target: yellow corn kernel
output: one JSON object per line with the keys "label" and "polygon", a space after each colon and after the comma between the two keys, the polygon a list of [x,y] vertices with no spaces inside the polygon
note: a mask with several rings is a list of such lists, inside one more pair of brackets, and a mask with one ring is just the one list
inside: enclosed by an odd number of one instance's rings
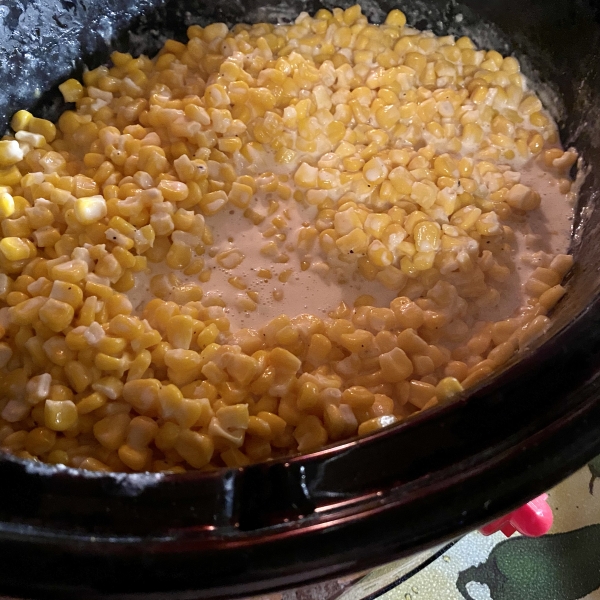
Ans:
{"label": "yellow corn kernel", "polygon": [[330,440],[338,440],[352,435],[357,432],[358,422],[350,406],[343,404],[337,406],[330,404],[326,406],[324,414],[324,424],[329,436]]}
{"label": "yellow corn kernel", "polygon": [[319,388],[314,382],[306,381],[300,385],[296,401],[297,407],[300,411],[311,412],[320,404],[320,392]]}
{"label": "yellow corn kernel", "polygon": [[[31,233],[31,228],[29,224],[29,219],[24,216],[22,217],[10,219],[3,221],[1,226],[2,232],[6,238],[15,237],[27,238]],[[22,239],[23,242],[27,243],[27,239]]]}
{"label": "yellow corn kernel", "polygon": [[0,140],[0,167],[10,167],[23,160],[24,155],[18,141],[14,140]]}
{"label": "yellow corn kernel", "polygon": [[392,264],[394,257],[391,251],[385,247],[383,243],[378,240],[374,240],[369,246],[367,251],[367,255],[372,264],[378,267],[386,267]]}
{"label": "yellow corn kernel", "polygon": [[[127,345],[127,340],[119,337],[113,337],[106,335],[99,335],[98,338],[93,340],[94,346],[98,351],[113,356],[118,356],[124,351]],[[87,338],[91,339],[91,330],[93,326],[97,331],[97,329],[94,324],[87,330]],[[68,337],[71,334],[67,334]]]}
{"label": "yellow corn kernel", "polygon": [[47,458],[48,463],[53,464],[68,464],[69,460],[69,457],[66,451],[60,450],[55,449],[50,452]]}
{"label": "yellow corn kernel", "polygon": [[245,430],[248,428],[249,420],[248,404],[235,404],[237,405],[225,406],[218,409],[215,414],[215,419],[218,420],[220,428],[232,433],[238,430]]}
{"label": "yellow corn kernel", "polygon": [[208,216],[211,216],[217,213],[224,207],[228,200],[226,192],[220,190],[206,193],[200,201],[199,206],[203,213]]}
{"label": "yellow corn kernel", "polygon": [[30,122],[33,118],[33,115],[27,111],[21,110],[15,113],[12,118],[11,123],[11,127],[15,132],[18,131],[25,130],[28,126]]}
{"label": "yellow corn kernel", "polygon": [[192,250],[189,246],[175,241],[170,247],[165,258],[165,262],[172,270],[181,270],[187,267],[191,263],[192,257]]}
{"label": "yellow corn kernel", "polygon": [[540,195],[529,187],[523,184],[517,183],[510,189],[506,198],[506,201],[511,207],[527,211],[534,210],[539,207],[541,200]]}
{"label": "yellow corn kernel", "polygon": [[287,350],[282,348],[274,348],[269,355],[269,363],[275,368],[285,372],[297,373],[301,365],[301,360],[293,354]]}
{"label": "yellow corn kernel", "polygon": [[106,417],[96,422],[93,427],[93,434],[97,441],[105,448],[113,451],[117,450],[125,441],[129,425],[131,420],[128,414],[124,413],[118,413]]}
{"label": "yellow corn kernel", "polygon": [[466,389],[473,386],[487,377],[491,374],[493,370],[493,366],[483,366],[477,369],[469,373],[469,374],[460,384]]}
{"label": "yellow corn kernel", "polygon": [[155,436],[155,443],[158,448],[163,451],[171,450],[176,442],[181,430],[180,426],[173,422],[167,421],[159,429]]}
{"label": "yellow corn kernel", "polygon": [[415,406],[421,409],[425,408],[429,401],[435,396],[436,388],[432,385],[422,381],[412,380],[409,382],[410,388],[409,402]]}
{"label": "yellow corn kernel", "polygon": [[534,113],[538,113],[542,109],[542,105],[540,100],[536,96],[530,95],[523,99],[523,100],[520,104],[518,109],[520,113],[526,115],[530,115]]}
{"label": "yellow corn kernel", "polygon": [[145,469],[146,465],[151,457],[151,450],[147,448],[134,448],[128,444],[124,444],[119,447],[118,452],[119,459],[128,467],[134,471],[140,471]]}
{"label": "yellow corn kernel", "polygon": [[54,265],[49,270],[52,279],[64,281],[70,283],[78,283],[88,274],[88,265],[84,260],[74,259]]}
{"label": "yellow corn kernel", "polygon": [[138,379],[125,382],[122,393],[124,400],[133,406],[141,414],[151,413],[155,411],[158,406],[158,395],[161,385],[159,381],[155,379]]}
{"label": "yellow corn kernel", "polygon": [[107,329],[107,333],[114,336],[124,338],[128,340],[133,340],[142,334],[144,330],[144,326],[138,318],[134,316],[123,314],[118,314],[111,319]]}
{"label": "yellow corn kernel", "polygon": [[544,151],[543,155],[543,159],[545,166],[549,168],[553,166],[554,160],[559,159],[563,156],[563,151],[559,148],[551,148]]}
{"label": "yellow corn kernel", "polygon": [[27,435],[25,442],[25,449],[31,454],[35,456],[39,456],[48,452],[52,449],[56,441],[56,432],[45,427],[38,427],[31,430]]}
{"label": "yellow corn kernel", "polygon": [[393,383],[399,382],[408,378],[413,373],[413,364],[403,350],[399,348],[395,348],[390,351],[379,356],[379,363],[384,380]]}
{"label": "yellow corn kernel", "polygon": [[5,168],[0,168],[0,186],[14,186],[18,185],[21,180],[21,174],[17,166],[13,165]]}
{"label": "yellow corn kernel", "polygon": [[150,366],[152,361],[152,354],[146,349],[140,351],[138,355],[132,361],[129,366],[127,377],[127,381],[130,381],[142,378]]}
{"label": "yellow corn kernel", "polygon": [[74,317],[74,308],[72,305],[50,297],[39,310],[39,317],[42,322],[54,332],[60,332],[70,325]]}
{"label": "yellow corn kernel", "polygon": [[14,290],[5,294],[6,303],[10,306],[17,307],[21,307],[17,310],[11,311],[13,320],[16,321],[17,319],[21,320],[26,313],[34,309],[36,312],[43,303],[43,299],[39,296],[32,298],[33,302],[29,302],[30,299],[27,293]]}
{"label": "yellow corn kernel", "polygon": [[120,371],[123,369],[124,363],[122,358],[113,357],[102,353],[97,353],[94,359],[94,365],[99,369],[103,371]]}
{"label": "yellow corn kernel", "polygon": [[415,52],[409,52],[405,54],[404,64],[414,70],[418,75],[425,70],[427,62],[425,55]]}
{"label": "yellow corn kernel", "polygon": [[463,127],[462,141],[468,143],[475,143],[477,144],[481,142],[483,138],[483,131],[481,127],[475,123],[468,123]]}
{"label": "yellow corn kernel", "polygon": [[198,334],[196,342],[200,348],[200,349],[204,349],[215,342],[218,337],[220,332],[217,326],[213,323],[212,323],[206,327]]}
{"label": "yellow corn kernel", "polygon": [[199,354],[193,350],[179,349],[171,349],[166,351],[164,358],[165,365],[170,369],[173,369],[177,371],[189,371],[200,366],[201,362],[201,358]]}
{"label": "yellow corn kernel", "polygon": [[309,347],[307,351],[306,360],[314,365],[318,365],[324,362],[332,348],[331,341],[324,335],[318,333],[311,335]]}
{"label": "yellow corn kernel", "polygon": [[318,183],[318,169],[303,161],[294,174],[294,181],[297,186],[304,188],[317,187]]}
{"label": "yellow corn kernel", "polygon": [[30,258],[33,254],[32,248],[30,246],[27,241],[17,237],[4,237],[0,242],[0,251],[8,261],[18,261]]}
{"label": "yellow corn kernel", "polygon": [[257,422],[252,419],[256,419],[260,421],[260,427],[263,435],[269,439],[272,439],[281,436],[284,432],[287,424],[282,418],[268,411],[259,411],[255,417],[249,417],[248,424],[248,433],[252,433],[252,430],[256,430]]}
{"label": "yellow corn kernel", "polygon": [[76,425],[78,418],[77,408],[73,401],[69,400],[53,400],[49,399],[45,401],[44,410],[44,421],[47,428],[53,431],[65,431]]}
{"label": "yellow corn kernel", "polygon": [[351,333],[345,333],[340,336],[339,343],[351,352],[355,353],[359,353],[367,351],[371,349],[373,345],[373,334],[367,330],[357,329]]}
{"label": "yellow corn kernel", "polygon": [[26,399],[30,404],[35,405],[48,398],[50,394],[52,376],[48,373],[32,377],[27,383],[26,388]]}
{"label": "yellow corn kernel", "polygon": [[194,468],[201,468],[207,465],[210,461],[213,455],[214,449],[214,445],[210,437],[205,434],[189,430],[185,430],[180,432],[173,446],[183,459]]}
{"label": "yellow corn kernel", "polygon": [[157,187],[162,193],[165,199],[170,202],[183,202],[188,196],[189,192],[188,187],[185,183],[177,181],[162,180]]}
{"label": "yellow corn kernel", "polygon": [[194,333],[194,319],[188,315],[174,315],[168,322],[166,326],[167,339],[173,348],[185,349],[189,349]]}
{"label": "yellow corn kernel", "polygon": [[81,399],[77,404],[77,410],[80,415],[84,415],[94,411],[100,408],[105,405],[107,401],[107,397],[103,394],[99,392],[94,392],[88,395]]}
{"label": "yellow corn kernel", "polygon": [[368,246],[368,237],[362,229],[356,228],[351,232],[336,239],[335,244],[340,251],[344,253],[361,255],[366,253]]}
{"label": "yellow corn kernel", "polygon": [[441,245],[441,231],[439,225],[431,221],[423,221],[416,224],[413,230],[413,235],[415,242],[415,246],[418,252],[434,252],[440,249]]}
{"label": "yellow corn kernel", "polygon": [[361,423],[358,429],[358,435],[366,435],[374,432],[382,428],[387,427],[394,424],[399,421],[396,416],[390,415],[385,415],[370,419]]}
{"label": "yellow corn kernel", "polygon": [[70,284],[64,281],[53,281],[50,293],[50,298],[70,305],[75,309],[79,308],[83,303],[83,292],[80,287],[74,284]]}
{"label": "yellow corn kernel", "polygon": [[47,120],[39,118],[34,117],[29,120],[27,127],[30,132],[38,134],[43,135],[47,142],[50,143],[55,140],[56,134],[56,129],[55,125],[51,122]]}
{"label": "yellow corn kernel", "polygon": [[13,196],[7,192],[0,192],[0,218],[7,218],[11,216],[15,211],[15,204]]}
{"label": "yellow corn kernel", "polygon": [[254,193],[252,188],[248,185],[235,181],[232,185],[228,195],[229,202],[235,206],[244,209],[248,207],[252,198]]}
{"label": "yellow corn kernel", "polygon": [[556,285],[551,287],[542,293],[539,297],[539,302],[547,311],[553,308],[566,292],[566,289],[560,285]]}
{"label": "yellow corn kernel", "polygon": [[67,102],[75,102],[83,97],[84,93],[84,89],[81,83],[75,79],[68,79],[63,83],[58,86],[61,93],[66,103]]}
{"label": "yellow corn kernel", "polygon": [[233,269],[240,265],[244,258],[244,254],[240,250],[234,249],[230,249],[224,251],[217,254],[215,258],[218,264],[225,269]]}
{"label": "yellow corn kernel", "polygon": [[437,384],[435,390],[435,394],[438,400],[442,401],[449,400],[462,391],[463,391],[463,387],[457,379],[453,377],[446,377]]}
{"label": "yellow corn kernel", "polygon": [[[491,361],[496,366],[500,366],[504,364],[515,354],[516,346],[512,341],[507,341],[496,346],[487,354],[487,360]],[[463,380],[467,377],[468,373],[466,369],[460,380]]]}
{"label": "yellow corn kernel", "polygon": [[378,239],[381,239],[385,230],[392,222],[391,217],[387,214],[381,213],[368,214],[364,222],[364,229],[366,233]]}
{"label": "yellow corn kernel", "polygon": [[574,260],[572,256],[563,254],[557,254],[550,264],[550,269],[556,272],[561,279],[566,275],[568,271],[572,268]]}
{"label": "yellow corn kernel", "polygon": [[303,418],[294,430],[293,435],[298,444],[298,450],[301,452],[309,452],[317,449],[326,443],[328,437],[327,432],[319,418],[313,415],[310,415]]}
{"label": "yellow corn kernel", "polygon": [[137,448],[139,449],[147,447],[155,437],[158,432],[159,428],[158,424],[155,421],[148,417],[142,416],[137,416],[130,421],[127,437],[127,445],[131,448]]}
{"label": "yellow corn kernel", "polygon": [[245,466],[250,463],[250,458],[242,452],[236,448],[230,448],[220,454],[220,455],[227,467],[231,468],[235,468]]}
{"label": "yellow corn kernel", "polygon": [[342,393],[341,402],[349,406],[355,410],[366,410],[370,408],[375,400],[375,395],[367,389],[361,386],[355,386],[348,388]]}
{"label": "yellow corn kernel", "polygon": [[429,209],[434,205],[437,195],[437,188],[434,186],[421,181],[417,181],[412,186],[410,196],[412,199],[424,209]]}
{"label": "yellow corn kernel", "polygon": [[94,377],[93,371],[80,362],[76,361],[70,361],[65,364],[64,371],[70,385],[75,392],[80,393],[84,391],[92,382]]}
{"label": "yellow corn kernel", "polygon": [[237,382],[243,386],[249,385],[259,373],[259,364],[257,360],[249,356],[242,354],[229,354],[225,356],[224,364],[226,372]]}
{"label": "yellow corn kernel", "polygon": [[376,157],[366,163],[363,168],[363,174],[365,179],[370,185],[375,186],[383,182],[386,178],[388,174],[388,170],[383,161],[380,158]]}
{"label": "yellow corn kernel", "polygon": [[91,387],[95,391],[102,393],[112,400],[114,400],[120,397],[122,393],[124,385],[120,379],[112,375],[110,376],[102,377],[94,382]]}

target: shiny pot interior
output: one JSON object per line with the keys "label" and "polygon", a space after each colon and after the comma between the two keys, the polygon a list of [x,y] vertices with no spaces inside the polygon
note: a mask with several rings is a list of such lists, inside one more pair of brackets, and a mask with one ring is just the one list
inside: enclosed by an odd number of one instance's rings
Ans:
{"label": "shiny pot interior", "polygon": [[[28,463],[9,457],[0,458],[0,593],[37,598],[227,598],[292,587],[369,568],[457,535],[495,517],[553,485],[600,451],[600,384],[599,211],[594,209],[600,188],[600,2],[577,0],[465,0],[407,0],[403,3],[363,1],[363,11],[376,23],[397,6],[406,12],[410,25],[471,37],[480,45],[518,56],[527,75],[537,83],[561,128],[562,141],[579,149],[586,172],[577,213],[572,249],[576,260],[565,297],[556,310],[552,329],[535,347],[460,400],[363,439],[301,457],[208,474],[162,475],[103,475]],[[36,114],[57,117],[61,108],[55,86],[71,75],[106,62],[111,49],[154,53],[168,36],[184,40],[186,27],[193,23],[286,20],[301,11],[354,3],[289,0],[283,3],[252,0],[216,3],[193,0],[10,0],[0,7],[0,127],[18,108],[31,108]]]}

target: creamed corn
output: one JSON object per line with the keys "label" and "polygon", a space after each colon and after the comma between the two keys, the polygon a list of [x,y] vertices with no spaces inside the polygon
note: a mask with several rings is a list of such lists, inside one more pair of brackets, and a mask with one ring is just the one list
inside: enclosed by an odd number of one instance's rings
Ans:
{"label": "creamed corn", "polygon": [[[467,323],[469,307],[493,305],[510,270],[510,218],[538,208],[540,194],[520,182],[518,167],[538,156],[561,177],[565,191],[576,153],[559,149],[556,127],[527,86],[516,59],[476,48],[470,38],[439,37],[407,27],[404,13],[393,9],[382,25],[371,25],[355,6],[301,15],[290,25],[190,26],[186,44],[168,40],[155,59],[113,52],[111,67],[101,66],[59,86],[66,102],[75,103],[54,124],[21,110],[12,117],[12,133],[0,140],[0,447],[20,457],[99,471],[172,471],[237,467],[289,453],[312,451],[326,444],[385,427],[448,400],[481,381],[547,328],[549,312],[566,291],[560,282],[573,263],[568,255],[543,260],[526,286],[530,302],[507,321]],[[340,305],[326,318],[282,314],[259,329],[232,329],[224,311],[225,300],[208,293],[211,216],[235,209],[264,234],[261,252],[274,266],[287,264],[290,252],[301,252],[303,271],[318,263],[342,282],[352,274],[379,283],[396,295],[388,306],[380,307],[372,296],[362,295],[353,306]],[[138,275],[155,263],[165,263],[172,273],[152,277],[150,301],[137,313],[128,297]],[[295,203],[315,207],[317,216],[291,240],[286,236],[285,206]],[[232,274],[229,293],[241,310],[254,311],[260,300],[243,279]],[[224,269],[234,269],[246,258],[238,248],[211,257]],[[258,191],[275,197],[270,214],[257,213],[251,202]],[[282,300],[291,269],[279,271],[275,300]],[[174,287],[175,273],[194,279],[194,283]],[[256,277],[272,281],[275,272],[265,268]]]}

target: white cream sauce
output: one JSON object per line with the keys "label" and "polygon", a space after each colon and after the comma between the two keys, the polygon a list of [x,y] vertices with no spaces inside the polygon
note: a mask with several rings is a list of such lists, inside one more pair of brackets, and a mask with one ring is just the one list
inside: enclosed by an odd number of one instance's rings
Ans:
{"label": "white cream sauce", "polygon": [[[378,306],[387,306],[397,294],[376,281],[367,281],[356,272],[348,282],[339,283],[337,279],[318,258],[318,239],[315,243],[310,269],[302,270],[301,263],[307,258],[297,247],[298,229],[315,219],[316,209],[292,200],[279,200],[279,209],[256,226],[237,208],[228,208],[206,219],[213,232],[214,242],[204,254],[206,266],[211,272],[210,281],[201,284],[205,298],[218,297],[226,303],[225,314],[229,319],[233,330],[246,327],[258,328],[282,313],[292,317],[305,312],[323,318],[343,301],[350,307],[359,296],[366,294],[373,296]],[[541,208],[530,212],[522,219],[503,223],[510,226],[515,233],[512,256],[511,275],[505,283],[498,285],[500,300],[496,306],[479,310],[475,318],[496,321],[510,317],[528,300],[522,288],[536,266],[547,266],[548,256],[568,252],[573,216],[573,193],[561,193],[557,178],[545,170],[537,160],[520,169],[522,182],[537,191],[541,197]],[[149,270],[139,274],[136,287],[128,295],[138,310],[153,297],[150,291],[150,279],[157,274],[168,274],[170,270],[164,264],[149,264]],[[276,242],[278,250],[290,259],[284,263],[279,263],[261,253],[261,248],[275,237],[265,238],[263,233],[277,216],[287,216],[287,225],[278,232],[286,235],[285,242]],[[214,258],[217,253],[234,248],[242,251],[244,258],[240,265],[232,269],[222,268]],[[259,194],[254,196],[252,209],[266,216],[272,194]],[[246,291],[258,293],[257,309],[248,311],[238,307],[239,300],[247,297]],[[246,290],[236,289],[229,281],[233,276],[247,284]],[[198,282],[198,275],[189,277],[177,272],[180,283]],[[260,269],[270,270],[271,278],[259,277]],[[278,278],[290,270],[291,274],[285,283]]]}
{"label": "white cream sauce", "polygon": [[513,315],[518,308],[526,304],[527,297],[523,290],[524,285],[536,267],[546,266],[554,255],[567,253],[570,245],[574,213],[575,192],[562,193],[559,188],[559,179],[540,165],[540,161],[533,161],[521,169],[521,183],[531,187],[541,195],[541,205],[537,210],[531,211],[521,220],[512,220],[504,223],[512,228],[515,234],[513,245],[513,269],[508,281],[498,285],[501,296],[497,306],[479,311],[479,318],[492,321],[503,320]]}

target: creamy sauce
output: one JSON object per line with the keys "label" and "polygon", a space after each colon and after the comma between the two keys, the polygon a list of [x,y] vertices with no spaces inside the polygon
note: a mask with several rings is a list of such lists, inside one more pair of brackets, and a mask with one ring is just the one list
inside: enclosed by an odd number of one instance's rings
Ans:
{"label": "creamy sauce", "polygon": [[[378,306],[388,306],[397,293],[386,288],[377,281],[368,281],[355,272],[348,282],[340,284],[338,279],[315,255],[307,256],[297,249],[298,229],[315,219],[316,210],[291,200],[280,202],[280,207],[259,226],[255,226],[243,215],[243,211],[237,208],[226,210],[206,219],[214,234],[214,242],[205,255],[206,266],[211,272],[210,281],[202,284],[205,302],[213,298],[221,298],[226,304],[225,313],[230,321],[233,330],[240,328],[259,328],[282,313],[292,317],[306,312],[323,318],[343,301],[350,307],[359,296],[367,294],[374,297]],[[272,258],[261,253],[260,249],[270,238],[264,238],[262,233],[273,219],[284,214],[289,216],[286,228],[281,230],[287,237],[286,241],[277,243],[279,250],[289,258],[286,263],[275,263]],[[129,292],[130,299],[138,311],[154,297],[150,290],[150,281],[154,275],[168,274],[171,270],[163,264],[149,263],[149,269],[143,273],[139,273],[136,287]],[[219,253],[231,249],[242,250],[244,259],[238,267],[227,269],[220,266],[214,256]],[[253,208],[262,214],[266,214],[271,195],[256,194]],[[257,309],[252,311],[244,310],[240,305],[242,300],[248,298],[246,291],[258,293]],[[181,283],[198,282],[198,276],[186,276],[177,272],[177,278]],[[248,286],[246,290],[237,289],[228,281],[233,277],[238,278]],[[307,258],[313,259],[310,267],[304,271],[301,264]],[[261,277],[258,272],[262,269],[269,271],[272,278]],[[291,271],[285,282],[279,280]],[[318,239],[313,248],[318,252]]]}
{"label": "creamy sauce", "polygon": [[[343,301],[350,307],[360,295],[373,295],[376,306],[388,306],[392,299],[401,294],[388,289],[378,281],[368,281],[356,272],[350,274],[347,281],[340,282],[337,276],[318,257],[318,239],[313,246],[314,253],[306,255],[298,249],[298,232],[303,225],[314,222],[317,212],[315,208],[292,200],[278,200],[279,208],[269,216],[269,206],[274,194],[256,193],[250,207],[266,218],[258,227],[245,217],[240,208],[230,208],[206,219],[215,239],[204,257],[211,274],[209,281],[201,284],[204,294],[203,303],[210,303],[217,297],[227,305],[224,310],[233,330],[241,328],[259,328],[282,313],[292,317],[306,312],[323,318]],[[522,219],[502,222],[514,231],[510,268],[511,274],[507,281],[497,285],[501,295],[497,305],[483,308],[472,304],[471,311],[473,319],[496,321],[508,318],[528,301],[522,287],[537,266],[548,266],[553,255],[568,252],[573,216],[573,192],[560,192],[559,180],[536,160],[520,168],[521,183],[530,186],[541,195],[540,209],[528,212]],[[138,274],[137,286],[129,294],[132,303],[139,310],[154,297],[150,291],[150,279],[157,274],[168,274],[172,271],[161,263],[151,264],[147,272]],[[218,253],[238,249],[245,257],[239,265],[231,269],[223,268],[215,258]],[[287,224],[277,232],[286,236],[285,241],[280,241],[274,236],[264,237],[262,233],[271,227],[271,221],[282,216]],[[270,240],[274,242],[278,253],[287,257],[287,262],[274,262],[273,257],[261,253],[261,248]],[[176,276],[179,283],[198,282],[198,275],[186,276],[179,272]],[[249,298],[248,291],[257,299],[255,310],[245,310],[243,305]],[[229,282],[234,277],[248,287],[240,290]],[[301,263],[308,258],[311,266],[304,270]],[[270,272],[271,278],[258,275],[262,270]]]}
{"label": "creamy sauce", "polygon": [[530,211],[521,221],[512,220],[504,223],[512,228],[515,234],[513,244],[513,268],[510,277],[500,286],[501,296],[497,306],[479,310],[478,318],[497,322],[510,317],[522,306],[526,304],[527,297],[522,287],[536,267],[548,265],[554,255],[567,253],[570,244],[574,212],[574,192],[562,193],[559,188],[559,180],[540,165],[537,160],[528,164],[520,170],[522,183],[531,187],[541,195],[541,204],[538,210]]}
{"label": "creamy sauce", "polygon": [[[376,281],[370,282],[355,273],[350,281],[340,284],[330,271],[324,272],[325,264],[316,260],[307,270],[303,270],[301,265],[304,255],[296,249],[298,231],[303,222],[307,222],[315,211],[300,205],[293,200],[281,203],[283,208],[274,216],[286,209],[290,216],[287,239],[282,245],[284,251],[289,244],[291,250],[286,251],[289,261],[282,264],[273,263],[272,259],[261,254],[260,249],[266,241],[257,227],[248,227],[248,221],[238,213],[218,215],[214,224],[215,246],[221,250],[230,247],[240,248],[246,257],[239,267],[228,271],[218,266],[213,267],[211,281],[203,286],[206,293],[217,293],[228,303],[226,313],[234,327],[260,327],[270,320],[283,313],[291,317],[305,313],[313,314],[323,318],[343,301],[351,307],[359,295],[371,294],[382,306],[388,304],[397,295]],[[259,293],[257,309],[251,312],[238,309],[227,298],[231,299],[234,290],[227,280],[233,275],[240,277],[248,283],[248,290]],[[261,269],[270,270],[273,275],[271,279],[260,278],[257,273]],[[287,271],[293,272],[284,284],[278,278]],[[283,292],[283,299],[277,300],[278,292]]]}

